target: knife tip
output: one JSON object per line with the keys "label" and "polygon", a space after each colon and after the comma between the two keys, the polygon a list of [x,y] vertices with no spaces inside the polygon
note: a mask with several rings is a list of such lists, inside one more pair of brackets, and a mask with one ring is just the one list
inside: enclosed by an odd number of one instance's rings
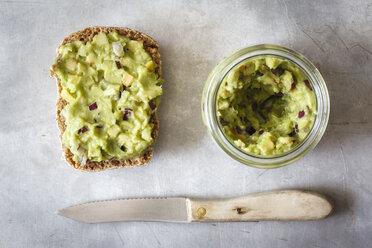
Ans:
{"label": "knife tip", "polygon": [[89,222],[83,219],[77,218],[73,216],[71,216],[71,214],[69,210],[69,208],[65,208],[65,209],[56,210],[55,213],[57,215],[67,218],[77,221],[85,223],[92,223],[94,222]]}
{"label": "knife tip", "polygon": [[64,216],[62,213],[62,210],[56,210],[54,213],[57,215]]}
{"label": "knife tip", "polygon": [[57,210],[56,209],[55,214],[58,215],[65,217],[69,217],[65,210],[66,209],[59,209],[61,210]]}

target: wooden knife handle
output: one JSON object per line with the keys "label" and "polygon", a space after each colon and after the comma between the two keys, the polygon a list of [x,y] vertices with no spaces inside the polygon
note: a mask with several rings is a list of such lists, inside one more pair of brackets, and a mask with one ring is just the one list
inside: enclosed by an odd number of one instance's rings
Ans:
{"label": "wooden knife handle", "polygon": [[333,209],[333,204],[324,196],[314,192],[299,190],[282,190],[253,194],[229,199],[209,200],[188,199],[188,215],[189,221],[196,222],[209,222],[232,221],[252,221],[275,220],[287,221],[292,220],[300,221],[305,220],[315,220],[322,219],[330,215]]}

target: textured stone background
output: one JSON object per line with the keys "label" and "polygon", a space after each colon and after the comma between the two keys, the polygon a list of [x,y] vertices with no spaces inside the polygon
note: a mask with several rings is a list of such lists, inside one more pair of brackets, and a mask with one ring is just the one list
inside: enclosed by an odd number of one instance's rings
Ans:
{"label": "textured stone background", "polygon": [[[372,224],[371,196],[372,192],[372,153],[371,149],[372,127],[372,1],[230,1],[97,1],[47,0],[31,1],[11,1],[0,1],[0,238],[0,247],[201,247],[370,247]],[[48,70],[54,59],[56,47],[67,34],[91,25],[126,26],[147,33],[160,43],[164,72],[164,97],[159,111],[161,127],[155,155],[151,164],[140,168],[115,170],[92,174],[74,171],[60,160],[61,152],[55,120],[56,82],[49,77]],[[240,48],[259,43],[271,43],[283,45],[301,52],[316,64],[326,80],[331,99],[331,113],[329,126],[324,137],[315,150],[296,163],[280,169],[268,170],[254,169],[235,162],[221,152],[207,135],[202,123],[200,112],[200,100],[204,83],[209,73],[219,60]],[[53,214],[58,209],[88,201],[117,198],[155,196],[229,197],[254,192],[285,188],[299,188],[317,190],[335,198],[336,212],[326,220],[313,222],[273,222],[190,224],[150,223],[114,223],[91,225],[76,222]]]}

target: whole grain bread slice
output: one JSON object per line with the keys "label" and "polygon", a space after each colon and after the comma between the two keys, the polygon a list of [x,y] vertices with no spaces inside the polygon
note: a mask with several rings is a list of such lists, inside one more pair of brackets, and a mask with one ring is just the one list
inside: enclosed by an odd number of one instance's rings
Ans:
{"label": "whole grain bread slice", "polygon": [[[78,170],[92,172],[123,167],[133,167],[147,164],[152,159],[154,147],[153,146],[157,138],[159,129],[159,121],[156,113],[153,114],[152,118],[154,122],[154,127],[151,135],[154,141],[152,145],[148,148],[141,157],[118,160],[108,160],[99,162],[87,161],[84,166],[79,162],[74,161],[72,152],[62,143],[62,136],[66,128],[65,120],[61,113],[63,109],[68,103],[61,96],[62,87],[61,85],[61,81],[55,72],[55,66],[53,66],[50,71],[52,77],[56,77],[58,88],[57,113],[56,119],[58,128],[60,129],[60,135],[59,135],[62,145],[63,157],[69,165]],[[150,37],[140,32],[128,28],[116,27],[101,27],[95,26],[93,27],[89,27],[71,34],[64,39],[61,45],[74,42],[79,40],[85,42],[92,41],[93,37],[99,33],[102,32],[107,34],[115,30],[119,34],[132,40],[143,41],[144,48],[156,63],[158,65],[154,71],[161,77],[161,63],[158,43]],[[57,53],[58,55],[58,48]]]}

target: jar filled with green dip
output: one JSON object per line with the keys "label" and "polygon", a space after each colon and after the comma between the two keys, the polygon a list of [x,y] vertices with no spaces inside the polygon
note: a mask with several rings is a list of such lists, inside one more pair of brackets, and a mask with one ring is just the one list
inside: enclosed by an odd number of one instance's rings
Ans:
{"label": "jar filled with green dip", "polygon": [[274,45],[259,45],[240,50],[220,62],[210,75],[206,84],[202,101],[202,109],[203,119],[209,133],[219,146],[229,155],[238,161],[251,166],[263,168],[274,168],[286,165],[297,160],[315,147],[325,131],[329,116],[329,96],[324,80],[313,64],[303,56],[289,49]]}

